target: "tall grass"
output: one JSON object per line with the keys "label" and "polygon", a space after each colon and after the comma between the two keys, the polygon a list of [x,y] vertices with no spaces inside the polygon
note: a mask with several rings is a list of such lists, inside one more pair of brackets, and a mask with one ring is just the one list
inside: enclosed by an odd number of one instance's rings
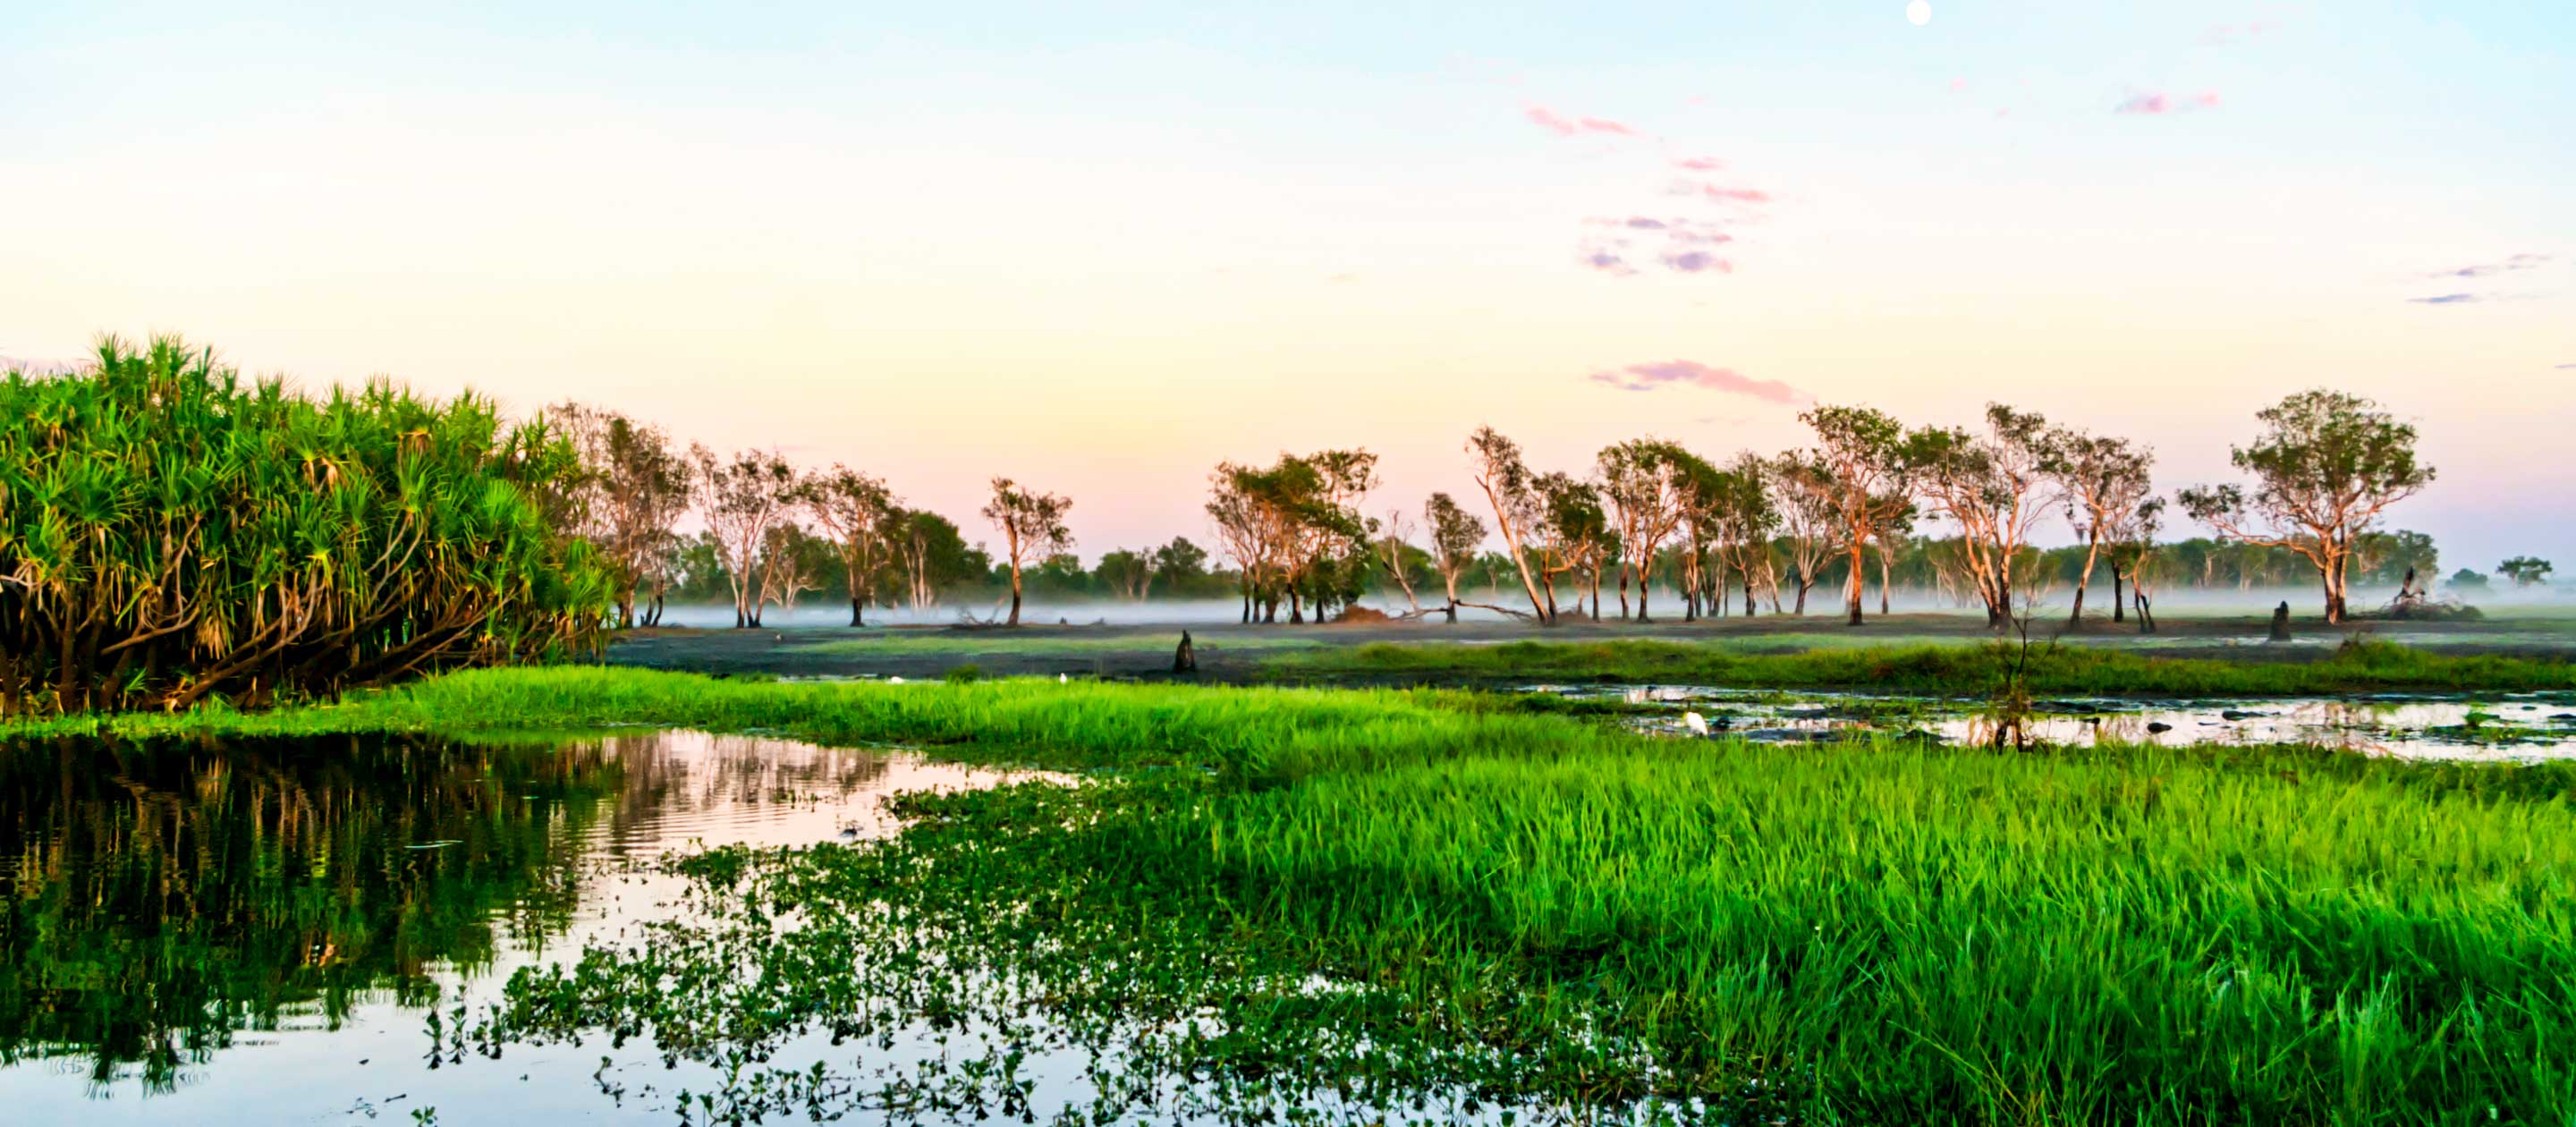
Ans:
{"label": "tall grass", "polygon": [[[1282,655],[1264,661],[1264,674],[1279,680],[1354,678],[1523,680],[1547,678],[1773,688],[1857,688],[1954,694],[1985,692],[2003,680],[2005,656],[1997,647],[1967,643],[1754,654],[1700,643],[1645,640],[1576,643],[1522,641],[1496,645],[1383,643]],[[2373,641],[2351,644],[2313,662],[2154,657],[2097,647],[2065,646],[2032,651],[2029,678],[2033,691],[2064,694],[2287,695],[2385,691],[2576,689],[2576,662],[2488,655],[2451,656]]]}

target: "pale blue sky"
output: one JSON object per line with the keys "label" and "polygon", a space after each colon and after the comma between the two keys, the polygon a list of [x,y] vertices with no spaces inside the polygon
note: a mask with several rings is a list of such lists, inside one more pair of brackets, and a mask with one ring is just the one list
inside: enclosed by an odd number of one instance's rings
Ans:
{"label": "pale blue sky", "polygon": [[1557,465],[1645,429],[1721,454],[1797,442],[1792,407],[1692,386],[1623,393],[1587,375],[1681,359],[1924,420],[1965,421],[1989,397],[2157,443],[2169,484],[2215,477],[2263,401],[2320,382],[2372,394],[2421,424],[2444,481],[2396,520],[2440,535],[2457,564],[2533,549],[2576,563],[2576,463],[2558,454],[2576,410],[2576,97],[2576,4],[1943,3],[1917,28],[1899,3],[1620,5],[446,5],[386,17],[330,6],[21,3],[0,21],[0,355],[73,356],[94,331],[182,330],[253,368],[323,381],[386,371],[436,391],[473,385],[523,408],[570,395],[612,402],[718,446],[761,442],[882,472],[916,500],[966,515],[984,476],[1001,471],[1074,493],[1085,552],[1201,528],[1196,485],[1214,460],[1356,442],[1387,454],[1388,504],[1460,486],[1459,435],[1490,420]]}

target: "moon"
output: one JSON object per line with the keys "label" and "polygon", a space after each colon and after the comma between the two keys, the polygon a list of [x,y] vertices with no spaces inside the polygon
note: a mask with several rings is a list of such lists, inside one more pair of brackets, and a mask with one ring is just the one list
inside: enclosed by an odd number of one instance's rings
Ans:
{"label": "moon", "polygon": [[1928,24],[1932,17],[1931,7],[1927,0],[1913,0],[1906,7],[1905,12],[1907,20],[1915,26],[1923,26]]}

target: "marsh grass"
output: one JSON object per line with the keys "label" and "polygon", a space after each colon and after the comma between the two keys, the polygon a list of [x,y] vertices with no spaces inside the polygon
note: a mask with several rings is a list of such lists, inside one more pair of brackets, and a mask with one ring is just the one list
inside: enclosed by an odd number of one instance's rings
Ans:
{"label": "marsh grass", "polygon": [[[1543,678],[1755,688],[1842,688],[1979,696],[2006,680],[2008,656],[1993,646],[1958,643],[1759,654],[1692,642],[1619,640],[1579,643],[1522,641],[1489,646],[1442,643],[1381,643],[1266,658],[1262,673],[1275,680],[1391,679],[1504,681]],[[2382,642],[2363,642],[2309,662],[2163,658],[2088,646],[2055,646],[2032,656],[2025,678],[2031,692],[2096,695],[2301,695],[2395,691],[2527,690],[2576,688],[2576,663],[2493,655],[2452,656]]]}
{"label": "marsh grass", "polygon": [[[1003,1058],[1042,1016],[1060,1039],[1117,1052],[1126,1067],[1255,1088],[1277,1102],[1334,1094],[1366,1104],[1439,1089],[1594,1122],[1615,1108],[1809,1123],[2568,1123],[2576,1105],[2576,766],[2399,762],[2308,749],[2104,747],[2015,754],[1884,739],[1811,747],[1652,739],[1499,695],[1455,691],[1222,689],[1013,680],[954,685],[796,684],[583,668],[460,673],[321,710],[93,720],[113,729],[320,731],[667,724],[794,735],[829,743],[909,742],[948,757],[1109,769],[1087,785],[910,798],[915,828],[882,846],[710,854],[684,866],[719,911],[518,979],[471,1036],[489,1047],[613,1031],[721,1062],[754,1062],[797,1031],[866,1037],[917,1022],[998,1030]],[[784,1063],[730,1073],[729,1106],[841,1097]]]}

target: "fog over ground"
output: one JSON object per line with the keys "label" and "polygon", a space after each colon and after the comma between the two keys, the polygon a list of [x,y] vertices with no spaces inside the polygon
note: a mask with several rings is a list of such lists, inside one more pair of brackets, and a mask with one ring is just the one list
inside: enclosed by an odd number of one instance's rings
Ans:
{"label": "fog over ground", "polygon": [[[1152,625],[1232,624],[1240,621],[1241,605],[1238,600],[1026,601],[1021,622],[1030,625]],[[2316,618],[2321,612],[2321,593],[2304,585],[2241,589],[2180,589],[2154,594],[2154,611],[2168,615],[2260,615],[2285,600],[2300,619]],[[2576,592],[2559,585],[2524,588],[2500,587],[2462,600],[2491,614],[2576,616]],[[868,608],[870,626],[944,626],[958,624],[967,613],[982,621],[1007,613],[1007,600],[990,603],[943,603],[916,614],[908,608]],[[771,608],[764,616],[764,628],[847,626],[847,605],[808,600],[791,609]],[[1983,611],[1929,591],[1898,588],[1890,606],[1900,613],[1949,613],[1973,618]],[[725,604],[675,605],[667,607],[662,625],[703,628],[731,627],[733,610]],[[1841,608],[1841,588],[1811,590],[1806,616],[1823,624],[1835,623]],[[2072,586],[2058,585],[2037,592],[2036,607],[2039,618],[2062,617],[2071,605]],[[1658,587],[1648,605],[1656,620],[1679,620],[1682,604],[1676,592]],[[1461,591],[1464,598],[1518,609],[1527,599],[1511,588],[1499,594],[1479,586]],[[2386,605],[2396,590],[2353,588],[2353,609],[2364,612]],[[2087,591],[2087,617],[2109,617],[2110,586],[2102,583]],[[1381,592],[1360,600],[1368,608],[1398,615],[1408,610],[1400,594],[1391,601]],[[1463,608],[1461,621],[1503,621],[1506,616],[1485,609]],[[1616,590],[1603,591],[1604,620],[1617,614]],[[1559,610],[1569,618],[1576,613],[1566,591],[1559,589]],[[1869,588],[1867,613],[1878,613],[1878,589]],[[1762,602],[1760,616],[1772,616],[1767,599]]]}

